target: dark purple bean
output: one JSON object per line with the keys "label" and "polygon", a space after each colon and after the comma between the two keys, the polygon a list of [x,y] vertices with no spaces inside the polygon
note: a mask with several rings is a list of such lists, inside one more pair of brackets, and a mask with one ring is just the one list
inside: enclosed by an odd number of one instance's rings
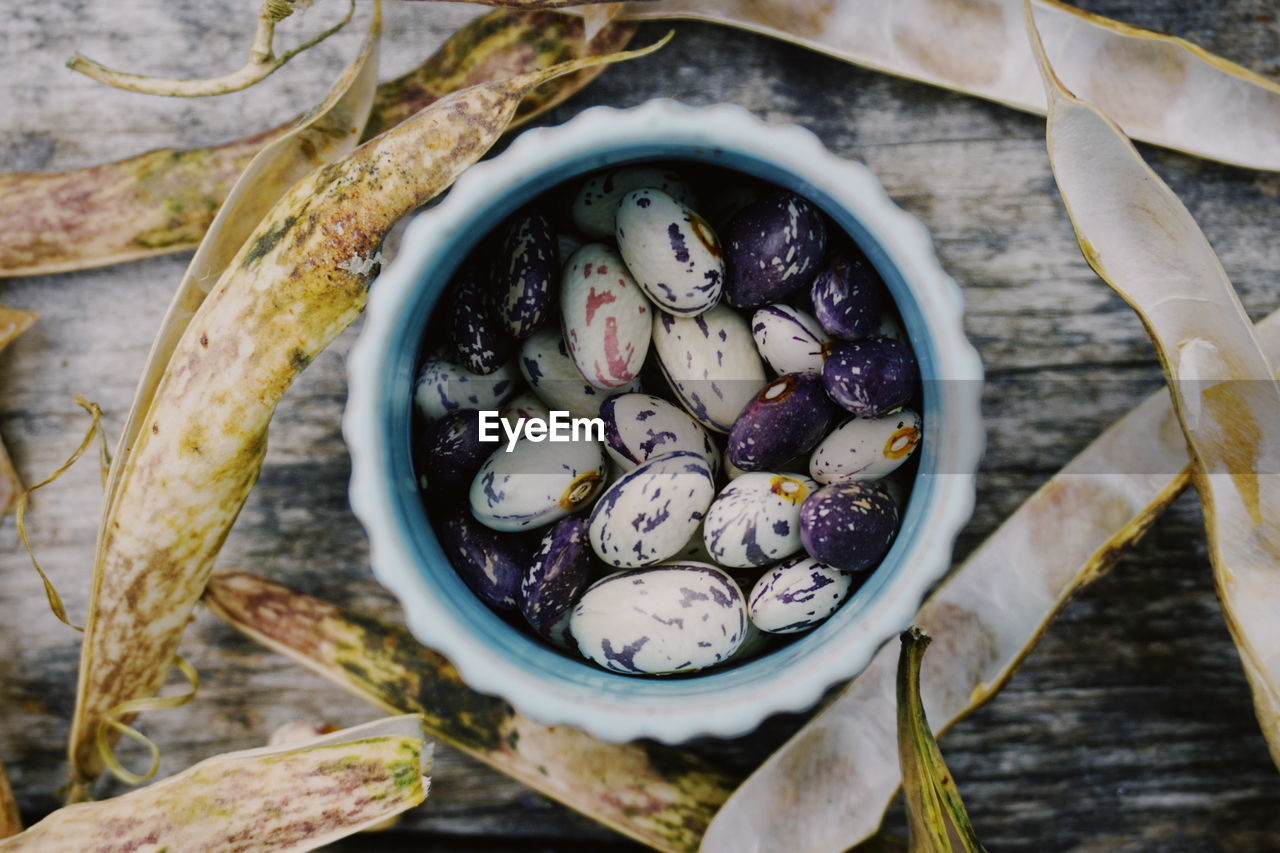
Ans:
{"label": "dark purple bean", "polygon": [[865,258],[838,256],[832,259],[816,277],[810,290],[815,314],[820,324],[827,333],[842,340],[853,341],[875,333],[883,310],[883,296],[882,285],[872,266]]}
{"label": "dark purple bean", "polygon": [[490,314],[486,305],[486,278],[479,263],[467,262],[460,270],[455,278],[447,307],[446,332],[456,363],[479,375],[492,374],[512,359],[520,345]]}
{"label": "dark purple bean", "polygon": [[476,521],[465,507],[443,511],[438,521],[438,532],[441,546],[460,577],[481,600],[498,610],[515,610],[518,605],[522,580],[531,560],[538,539],[526,533],[504,533],[493,530]]}
{"label": "dark purple bean", "polygon": [[887,337],[876,336],[838,346],[829,352],[822,371],[823,383],[829,396],[846,409],[861,417],[879,417],[909,401],[916,387],[917,365],[911,350],[903,343]]}
{"label": "dark purple bean", "polygon": [[801,537],[805,550],[814,559],[848,572],[860,572],[875,566],[885,555],[898,529],[899,516],[896,504],[886,491],[875,483],[846,482],[828,485],[813,493],[802,506],[800,517]]}
{"label": "dark purple bean", "polygon": [[728,437],[727,454],[730,461],[741,470],[753,471],[776,467],[796,456],[808,452],[820,442],[836,418],[837,412],[826,393],[821,379],[816,374],[795,373],[782,376],[765,386],[743,410],[733,423]]}
{"label": "dark purple bean", "polygon": [[464,500],[469,491],[472,479],[495,448],[495,443],[480,441],[479,411],[471,409],[453,411],[426,428],[416,449],[419,472],[423,478],[422,484],[434,504],[442,500]]}
{"label": "dark purple bean", "polygon": [[569,613],[581,594],[595,577],[603,574],[603,566],[592,550],[587,532],[587,519],[576,516],[562,519],[546,531],[525,575],[521,587],[520,611],[538,634],[558,645],[573,646],[567,623]]}
{"label": "dark purple bean", "polygon": [[824,255],[827,241],[826,225],[822,214],[813,204],[797,195],[783,192],[770,195],[744,208],[733,219],[724,238],[726,269],[726,296],[729,303],[737,308],[753,308],[780,300],[811,281]]}
{"label": "dark purple bean", "polygon": [[547,217],[536,209],[526,208],[515,215],[506,227],[494,261],[493,280],[490,292],[492,314],[509,334],[519,339],[525,339],[554,315],[555,284],[560,276],[559,239]]}

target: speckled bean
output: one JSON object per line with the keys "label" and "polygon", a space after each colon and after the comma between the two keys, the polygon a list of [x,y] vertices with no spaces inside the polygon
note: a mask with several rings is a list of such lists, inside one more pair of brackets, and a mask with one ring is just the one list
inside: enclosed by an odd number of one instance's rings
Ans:
{"label": "speckled bean", "polygon": [[651,565],[673,556],[685,545],[697,529],[715,494],[713,476],[708,462],[700,452],[676,451],[650,460],[624,475],[601,495],[590,516],[590,535],[592,546],[600,558],[610,565],[626,568]]}
{"label": "speckled bean", "polygon": [[571,630],[582,654],[602,667],[624,674],[664,674],[693,671],[721,663],[733,656],[745,639],[748,623],[744,598],[737,585],[724,571],[710,565],[687,562],[630,570],[611,575],[590,586],[572,613]]}

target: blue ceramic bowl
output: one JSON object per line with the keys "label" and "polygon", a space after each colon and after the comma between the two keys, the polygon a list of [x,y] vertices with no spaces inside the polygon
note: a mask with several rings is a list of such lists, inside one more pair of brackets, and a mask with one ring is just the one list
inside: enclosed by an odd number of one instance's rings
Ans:
{"label": "blue ceramic bowl", "polygon": [[[835,157],[806,129],[765,123],[735,105],[695,108],[660,99],[626,111],[593,107],[561,126],[524,132],[503,154],[470,168],[438,205],[418,214],[405,233],[398,255],[373,285],[364,329],[350,361],[350,396],[343,429],[353,457],[351,504],[370,535],[374,573],[401,600],[409,627],[418,639],[451,659],[469,686],[500,697],[543,724],[570,724],[611,742],[647,737],[674,744],[700,735],[733,736],[749,732],[770,714],[809,708],[832,684],[860,673],[880,646],[908,626],[928,589],[947,573],[955,535],[973,510],[975,472],[983,445],[979,403],[982,365],[962,332],[960,290],[939,266],[924,226],[890,202],[876,178],[862,165]],[[614,674],[560,653],[500,619],[473,595],[450,566],[425,515],[415,483],[410,442],[415,369],[423,327],[460,260],[507,215],[553,186],[605,167],[647,160],[681,161],[733,169],[780,185],[812,200],[858,243],[886,282],[899,309],[922,371],[924,432],[918,473],[898,537],[885,560],[855,596],[821,627],[770,654],[726,670],[677,678],[637,678]]]}

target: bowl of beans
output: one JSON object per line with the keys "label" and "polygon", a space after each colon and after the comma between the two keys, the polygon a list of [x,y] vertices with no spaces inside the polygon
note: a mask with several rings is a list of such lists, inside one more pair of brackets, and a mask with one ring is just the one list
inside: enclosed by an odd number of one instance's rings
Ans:
{"label": "bowl of beans", "polygon": [[908,625],[928,589],[946,575],[955,536],[973,509],[975,473],[983,444],[980,361],[963,334],[960,290],[940,267],[924,226],[893,204],[869,169],[833,154],[802,127],[768,124],[736,106],[692,107],[661,99],[632,109],[590,108],[563,125],[524,132],[502,153],[469,169],[441,202],[417,215],[371,292],[365,327],[353,352],[344,430],[353,457],[352,506],[370,535],[373,572],[399,598],[414,636],[451,659],[466,682],[546,724],[568,724],[610,741],[743,735],[773,713],[808,709],[831,685],[860,673],[880,646]]}

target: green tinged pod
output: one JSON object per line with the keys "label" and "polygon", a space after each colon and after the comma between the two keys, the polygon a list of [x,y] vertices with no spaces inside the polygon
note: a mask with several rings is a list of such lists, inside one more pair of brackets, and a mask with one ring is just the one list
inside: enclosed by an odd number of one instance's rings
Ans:
{"label": "green tinged pod", "polygon": [[23,832],[0,842],[0,853],[63,851],[98,853],[141,850],[204,853],[253,850],[257,853],[285,853],[316,849],[351,834],[377,826],[426,799],[433,748],[423,738],[421,718],[407,715],[383,719],[330,734],[301,745],[275,746],[229,753],[210,758],[172,777],[112,799],[63,807]]}

